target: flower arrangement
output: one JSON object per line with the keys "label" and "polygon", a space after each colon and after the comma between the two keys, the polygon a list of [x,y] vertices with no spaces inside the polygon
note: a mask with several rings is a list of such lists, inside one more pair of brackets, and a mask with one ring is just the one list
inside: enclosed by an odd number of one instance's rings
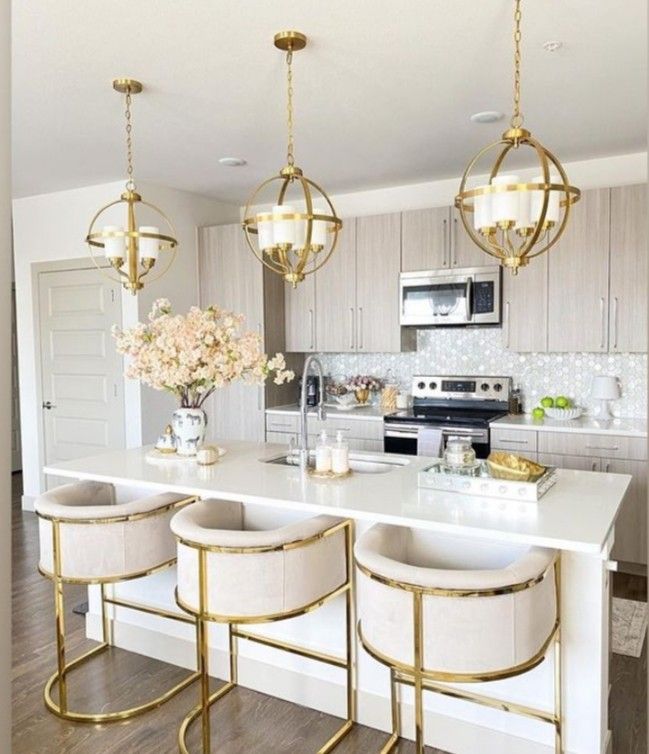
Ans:
{"label": "flower arrangement", "polygon": [[347,387],[349,391],[366,390],[373,392],[377,392],[383,388],[385,382],[380,378],[369,375],[357,375],[347,380]]}
{"label": "flower arrangement", "polygon": [[241,330],[244,318],[214,306],[203,309],[193,306],[186,315],[174,315],[168,299],[158,299],[154,303],[147,322],[122,330],[114,325],[112,332],[118,352],[130,357],[125,373],[128,378],[136,379],[157,390],[166,390],[177,396],[182,408],[200,408],[208,397],[217,389],[238,380],[251,384],[261,384],[272,374],[277,385],[294,379],[294,373],[286,369],[285,358],[280,352],[270,359],[262,352],[260,336],[253,332]]}

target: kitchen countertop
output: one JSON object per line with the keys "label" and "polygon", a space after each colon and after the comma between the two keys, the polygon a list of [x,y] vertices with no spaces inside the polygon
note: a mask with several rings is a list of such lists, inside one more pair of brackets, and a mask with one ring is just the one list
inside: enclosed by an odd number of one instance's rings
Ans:
{"label": "kitchen countertop", "polygon": [[525,430],[598,434],[616,435],[642,438],[647,437],[647,420],[638,418],[618,418],[608,421],[603,421],[586,415],[574,420],[563,421],[547,417],[540,420],[535,419],[529,414],[509,415],[496,420],[489,425],[492,427]]}
{"label": "kitchen countertop", "polygon": [[183,460],[152,463],[144,458],[150,447],[113,451],[94,456],[47,465],[44,473],[76,479],[86,479],[203,497],[238,501],[311,514],[327,514],[374,522],[428,529],[472,538],[486,538],[592,554],[603,552],[631,477],[626,475],[559,469],[557,482],[538,504],[492,499],[418,487],[418,472],[434,459],[374,453],[352,453],[353,457],[382,461],[393,459],[406,464],[386,473],[376,474],[355,473],[347,478],[333,481],[313,479],[295,467],[260,462],[286,452],[282,445],[258,443],[222,441],[228,452],[215,465],[203,467]]}
{"label": "kitchen countertop", "polygon": [[[384,410],[378,405],[371,404],[367,406],[354,409],[339,409],[332,405],[326,404],[327,418],[344,418],[382,421],[385,416],[396,412],[396,410]],[[266,409],[266,414],[289,415],[299,415],[300,410],[298,404],[290,404]],[[316,407],[309,407],[309,416],[316,411]]]}

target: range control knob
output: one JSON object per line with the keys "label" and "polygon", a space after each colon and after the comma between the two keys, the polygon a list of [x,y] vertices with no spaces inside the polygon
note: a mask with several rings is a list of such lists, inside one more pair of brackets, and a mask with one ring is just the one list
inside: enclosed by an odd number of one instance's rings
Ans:
{"label": "range control knob", "polygon": [[490,389],[490,385],[486,382],[481,384],[481,390],[483,391],[487,391]]}
{"label": "range control knob", "polygon": [[429,386],[430,390],[436,390],[437,388],[437,383],[433,381],[429,383]]}
{"label": "range control knob", "polygon": [[417,385],[418,389],[420,390],[424,390],[426,386],[424,382],[422,381],[420,381]]}
{"label": "range control knob", "polygon": [[502,384],[500,383],[495,383],[493,387],[496,392],[500,392],[502,389]]}

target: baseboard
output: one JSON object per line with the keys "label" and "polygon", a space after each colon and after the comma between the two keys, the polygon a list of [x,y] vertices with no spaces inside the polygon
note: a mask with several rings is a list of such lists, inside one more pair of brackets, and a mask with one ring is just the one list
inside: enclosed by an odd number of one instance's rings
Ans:
{"label": "baseboard", "polygon": [[35,504],[35,497],[28,495],[21,495],[21,506],[22,510],[26,511],[35,512],[34,502]]}
{"label": "baseboard", "polygon": [[[344,716],[345,698],[343,682],[337,683],[244,656],[239,657],[239,685],[335,716]],[[479,754],[554,754],[554,746],[511,735],[464,720],[426,710],[425,715],[426,744],[456,754],[476,754],[476,742],[480,743]],[[114,642],[116,646],[156,659],[190,669],[195,668],[195,645],[190,639],[157,631],[151,628],[114,620],[113,625]],[[375,693],[359,690],[357,700],[357,722],[388,733],[390,722],[390,704],[387,698]],[[228,656],[224,650],[210,647],[209,663],[215,678],[228,678]],[[414,738],[414,708],[411,703],[401,701],[403,738]],[[102,629],[100,616],[90,612],[87,617],[87,636],[99,641]],[[609,754],[609,744],[602,754]]]}

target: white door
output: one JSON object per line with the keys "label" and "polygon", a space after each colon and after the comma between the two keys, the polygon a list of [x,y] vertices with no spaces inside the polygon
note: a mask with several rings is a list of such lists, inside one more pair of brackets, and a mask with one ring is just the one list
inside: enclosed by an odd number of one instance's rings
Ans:
{"label": "white door", "polygon": [[[96,269],[44,272],[39,275],[39,303],[45,464],[96,454],[109,449],[125,447],[123,371],[122,357],[117,354],[110,332],[113,324],[121,324],[121,302],[119,285],[99,278]],[[48,488],[63,481],[49,477]]]}

